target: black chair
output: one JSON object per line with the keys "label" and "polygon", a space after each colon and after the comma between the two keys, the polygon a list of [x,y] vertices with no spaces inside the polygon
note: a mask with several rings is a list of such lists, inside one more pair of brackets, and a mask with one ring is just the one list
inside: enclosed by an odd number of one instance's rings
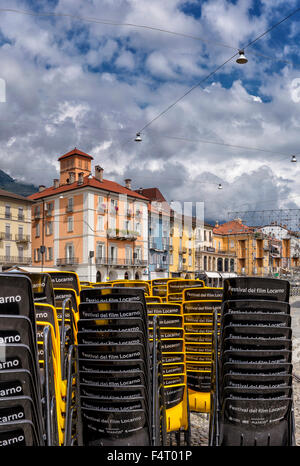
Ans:
{"label": "black chair", "polygon": [[[221,314],[220,339],[214,331],[213,346],[214,357],[213,366],[213,377],[212,406],[210,424],[210,444],[224,446],[230,445],[243,446],[290,446],[295,444],[294,433],[294,417],[292,379],[292,337],[289,298],[289,283],[283,280],[246,277],[225,280]],[[218,319],[215,313],[214,320]]]}
{"label": "black chair", "polygon": [[[78,415],[75,430],[79,445],[123,445],[130,446],[155,444],[157,440],[152,430],[154,425],[156,435],[158,430],[156,414],[154,419],[152,396],[153,392],[152,355],[149,341],[145,297],[142,289],[134,288],[87,288],[80,291],[80,299],[76,354],[77,378],[77,395]],[[75,432],[71,433],[71,421],[67,419],[68,440],[65,444],[70,445]]]}

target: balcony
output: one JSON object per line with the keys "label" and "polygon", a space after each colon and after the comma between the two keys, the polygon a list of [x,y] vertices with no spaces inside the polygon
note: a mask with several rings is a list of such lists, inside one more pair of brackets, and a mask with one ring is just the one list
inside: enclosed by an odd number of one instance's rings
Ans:
{"label": "balcony", "polygon": [[108,229],[107,232],[107,236],[109,239],[122,240],[135,241],[139,235],[139,233],[135,231],[124,230],[114,229]]}
{"label": "balcony", "polygon": [[107,210],[106,204],[101,204],[98,206],[97,213],[100,214],[104,214],[108,211]]}
{"label": "balcony", "polygon": [[12,234],[10,233],[4,232],[0,232],[0,240],[12,240]]}
{"label": "balcony", "polygon": [[28,235],[20,234],[16,234],[15,237],[15,241],[19,243],[28,243],[30,240],[30,236]]}
{"label": "balcony", "polygon": [[160,262],[162,263],[155,264],[155,271],[160,271],[162,272],[167,270],[168,268],[168,264],[165,262]]}
{"label": "balcony", "polygon": [[66,213],[70,213],[74,211],[73,205],[68,205],[66,208]]}
{"label": "balcony", "polygon": [[96,257],[95,260],[96,265],[110,266],[121,267],[129,267],[127,266],[136,267],[146,267],[149,263],[145,260],[138,259],[136,258],[132,259],[116,258],[110,258]]}
{"label": "balcony", "polygon": [[56,265],[58,266],[62,266],[75,265],[79,264],[79,259],[75,257],[68,257],[64,258],[60,258],[56,260]]}
{"label": "balcony", "polygon": [[1,264],[10,265],[30,265],[31,263],[31,257],[14,256],[10,256],[4,255],[6,256],[0,256],[0,262]]}

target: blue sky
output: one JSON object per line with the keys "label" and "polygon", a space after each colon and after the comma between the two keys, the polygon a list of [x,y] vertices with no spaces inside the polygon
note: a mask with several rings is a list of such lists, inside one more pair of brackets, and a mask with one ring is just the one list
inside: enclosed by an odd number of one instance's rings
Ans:
{"label": "blue sky", "polygon": [[[1,168],[14,177],[30,183],[50,185],[57,176],[57,158],[76,146],[92,155],[95,163],[104,167],[104,176],[124,183],[124,178],[131,177],[134,188],[158,186],[168,200],[204,201],[206,218],[220,220],[225,219],[228,210],[246,209],[293,208],[300,207],[299,164],[290,163],[290,154],[299,153],[300,102],[294,88],[300,75],[299,39],[300,29],[300,11],[247,49],[248,64],[239,66],[233,59],[209,79],[195,89],[157,120],[157,116],[245,45],[300,6],[300,1],[266,0],[208,0],[204,1],[158,0],[42,0],[2,0],[1,8],[14,9],[20,12],[0,12],[0,45],[1,77],[6,82],[6,102],[0,104]],[[135,133],[154,120],[142,133],[142,144],[134,143]],[[39,16],[20,14],[21,10],[29,12],[54,13],[58,16]],[[151,29],[152,27],[182,34],[178,35]],[[223,191],[217,190],[218,183],[222,183]],[[93,18],[93,22],[77,18]],[[116,24],[103,24],[103,20]]]}

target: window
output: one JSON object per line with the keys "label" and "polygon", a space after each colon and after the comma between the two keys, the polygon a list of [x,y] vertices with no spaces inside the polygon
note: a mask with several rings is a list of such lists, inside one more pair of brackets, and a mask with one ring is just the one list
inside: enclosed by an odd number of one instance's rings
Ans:
{"label": "window", "polygon": [[74,202],[72,197],[68,199],[67,211],[69,212],[73,212]]}
{"label": "window", "polygon": [[10,205],[6,205],[5,208],[5,218],[7,218],[7,219],[11,218],[11,209]]}
{"label": "window", "polygon": [[73,216],[69,216],[68,219],[68,226],[67,230],[68,232],[72,232],[73,230]]}
{"label": "window", "polygon": [[99,259],[101,260],[102,259],[105,257],[104,250],[104,243],[100,242],[97,242],[96,247],[96,260]]}
{"label": "window", "polygon": [[74,248],[73,243],[67,243],[65,247],[66,259],[71,262],[71,261],[74,257]]}
{"label": "window", "polygon": [[192,266],[192,256],[189,256],[188,263],[189,266]]}
{"label": "window", "polygon": [[206,235],[206,230],[204,230],[204,241],[206,241],[207,240]]}
{"label": "window", "polygon": [[11,238],[10,228],[10,224],[6,224],[5,227],[5,238],[6,240],[10,240]]}
{"label": "window", "polygon": [[23,226],[19,226],[18,229],[18,238],[19,240],[23,238]]}
{"label": "window", "polygon": [[137,260],[141,260],[141,249],[139,248],[135,248],[134,255],[134,256]]}
{"label": "window", "polygon": [[110,217],[110,223],[109,221],[110,227],[110,229],[115,230],[116,228],[116,218],[114,217]]}
{"label": "window", "polygon": [[50,222],[46,222],[46,235],[52,235],[53,233],[53,222],[49,221]]}
{"label": "window", "polygon": [[35,236],[35,237],[39,237],[40,235],[40,225],[41,224],[37,223],[35,229],[36,229]]}
{"label": "window", "polygon": [[97,223],[97,230],[99,231],[103,231],[104,229],[104,220],[103,216],[99,215],[98,214]]}
{"label": "window", "polygon": [[5,256],[6,260],[10,260],[10,245],[6,245],[5,248]]}
{"label": "window", "polygon": [[135,225],[135,230],[140,236],[141,232],[141,225],[138,221]]}
{"label": "window", "polygon": [[117,247],[115,246],[110,246],[109,252],[109,256],[112,263],[116,263],[117,261]]}
{"label": "window", "polygon": [[53,259],[53,249],[52,247],[48,247],[48,259],[49,261]]}
{"label": "window", "polygon": [[126,247],[125,252],[126,265],[130,265],[132,260],[132,248],[128,247]]}
{"label": "window", "polygon": [[115,199],[111,199],[111,213],[116,213],[118,209],[117,200]]}
{"label": "window", "polygon": [[19,207],[18,210],[18,220],[24,220],[24,214],[23,207]]}

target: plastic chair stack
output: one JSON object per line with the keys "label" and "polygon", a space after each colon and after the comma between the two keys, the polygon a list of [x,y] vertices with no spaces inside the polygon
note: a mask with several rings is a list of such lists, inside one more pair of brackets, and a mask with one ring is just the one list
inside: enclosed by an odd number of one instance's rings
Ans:
{"label": "plastic chair stack", "polygon": [[49,396],[49,387],[43,382],[49,375],[49,371],[41,378],[38,362],[38,355],[35,314],[31,282],[29,278],[19,273],[0,273],[0,280],[0,410],[0,446],[34,446],[53,445],[56,441],[56,436],[50,426],[51,418]]}
{"label": "plastic chair stack", "polygon": [[223,288],[216,288],[202,287],[200,288],[190,288],[183,290],[183,301],[182,305],[184,317],[187,377],[190,410],[195,412],[210,413],[210,398],[211,382],[213,333],[214,329],[213,318],[214,309],[220,314],[222,300]]}
{"label": "plastic chair stack", "polygon": [[154,351],[150,354],[145,297],[142,289],[138,288],[114,287],[115,288],[83,289],[80,294],[78,330],[78,392],[81,424],[80,431],[82,445],[103,445],[108,446],[117,445],[132,446],[159,445],[161,432],[159,421],[160,416],[158,395],[159,379],[156,350],[157,344],[153,345]]}
{"label": "plastic chair stack", "polygon": [[215,347],[220,353],[214,364],[214,381],[210,433],[210,444],[224,446],[294,446],[294,422],[292,380],[292,336],[289,297],[289,281],[276,279],[240,277],[225,280],[221,319],[221,328],[219,344],[214,336]]}
{"label": "plastic chair stack", "polygon": [[165,407],[166,423],[166,429],[167,433],[175,432],[177,435],[176,439],[178,444],[181,444],[181,437],[180,433],[183,432],[185,444],[189,444],[190,440],[190,426],[189,411],[187,391],[187,382],[185,356],[184,334],[182,310],[180,304],[160,303],[147,303],[147,307],[149,323],[149,334],[151,340],[153,329],[153,322],[155,318],[158,326],[161,344],[161,357],[163,372],[163,380]]}

